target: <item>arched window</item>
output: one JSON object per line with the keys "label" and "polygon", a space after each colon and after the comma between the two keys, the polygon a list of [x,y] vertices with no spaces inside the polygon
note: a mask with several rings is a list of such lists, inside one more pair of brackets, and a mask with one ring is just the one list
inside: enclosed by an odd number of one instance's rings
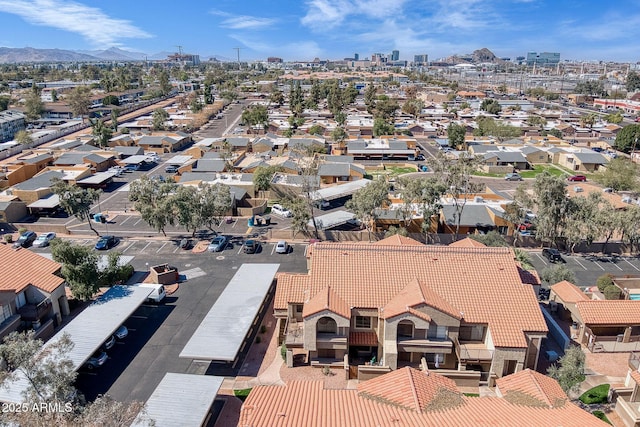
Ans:
{"label": "arched window", "polygon": [[337,324],[335,320],[330,317],[323,317],[318,320],[317,325],[317,333],[330,333],[337,334]]}
{"label": "arched window", "polygon": [[412,321],[408,320],[403,320],[398,323],[397,329],[397,333],[398,337],[409,338],[413,338],[414,324]]}

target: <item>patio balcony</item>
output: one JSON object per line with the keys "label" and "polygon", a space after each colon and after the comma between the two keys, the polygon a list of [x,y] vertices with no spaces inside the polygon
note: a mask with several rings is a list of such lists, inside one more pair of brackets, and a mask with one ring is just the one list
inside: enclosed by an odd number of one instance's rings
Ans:
{"label": "patio balcony", "polygon": [[285,328],[285,343],[286,347],[291,348],[302,348],[304,344],[304,322],[299,322],[294,319],[288,319]]}
{"label": "patio balcony", "polygon": [[456,338],[454,344],[457,357],[460,361],[471,362],[491,361],[493,358],[493,351],[488,349],[483,342],[464,342],[460,343]]}
{"label": "patio balcony", "polygon": [[407,337],[398,337],[397,342],[398,351],[425,353],[452,353],[453,343],[450,338],[438,339],[434,338],[418,339]]}

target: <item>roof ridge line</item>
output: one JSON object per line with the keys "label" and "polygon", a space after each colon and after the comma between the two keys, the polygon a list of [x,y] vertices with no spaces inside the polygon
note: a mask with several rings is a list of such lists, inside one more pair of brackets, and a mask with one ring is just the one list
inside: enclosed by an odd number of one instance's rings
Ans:
{"label": "roof ridge line", "polygon": [[537,379],[534,375],[532,370],[528,369],[529,370],[528,374],[534,384],[535,387],[538,391],[543,397],[547,404],[551,407],[553,406],[549,398],[542,388]]}
{"label": "roof ridge line", "polygon": [[414,382],[412,369],[408,368],[407,369],[407,374],[409,375],[409,379],[413,398],[414,399],[415,407],[416,407],[418,412],[421,412],[421,409],[419,401],[416,390],[416,386]]}

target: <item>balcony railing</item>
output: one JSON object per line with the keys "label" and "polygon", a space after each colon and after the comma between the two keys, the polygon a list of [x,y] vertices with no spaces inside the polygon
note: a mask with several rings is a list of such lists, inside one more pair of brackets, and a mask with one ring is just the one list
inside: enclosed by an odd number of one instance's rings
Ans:
{"label": "balcony railing", "polygon": [[457,338],[454,341],[455,350],[459,360],[464,361],[488,361],[493,359],[493,351],[486,348],[485,344],[481,342],[468,342],[460,343]]}
{"label": "balcony railing", "polygon": [[635,370],[639,370],[640,368],[640,353],[636,352],[632,352],[629,357],[628,364],[631,369]]}
{"label": "balcony railing", "polygon": [[42,320],[51,313],[52,305],[51,300],[47,298],[39,303],[37,304],[27,304],[19,308],[18,311],[21,316],[22,320],[27,321],[40,321]]}
{"label": "balcony railing", "polygon": [[285,328],[285,343],[287,347],[302,347],[304,343],[304,326],[303,322],[299,322],[294,319],[288,319]]}

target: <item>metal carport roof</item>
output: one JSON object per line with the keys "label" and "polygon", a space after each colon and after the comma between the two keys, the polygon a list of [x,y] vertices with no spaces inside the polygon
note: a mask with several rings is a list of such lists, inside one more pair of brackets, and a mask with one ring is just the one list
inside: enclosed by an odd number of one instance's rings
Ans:
{"label": "metal carport roof", "polygon": [[231,362],[235,360],[247,335],[250,330],[259,311],[264,302],[280,264],[243,264],[231,280],[185,346],[178,357],[185,358]]}
{"label": "metal carport roof", "polygon": [[[74,344],[67,356],[72,362],[74,370],[79,369],[85,362],[146,299],[153,289],[148,288],[121,286],[114,286],[78,315],[48,341],[43,348],[55,343],[66,333]],[[0,390],[0,401],[20,403],[24,400],[22,394],[28,387],[28,379],[18,371],[14,381],[7,382]]]}
{"label": "metal carport roof", "polygon": [[[338,226],[342,225],[356,218],[356,215],[350,212],[342,210],[338,210],[327,214],[315,217],[315,221],[318,229],[321,230],[326,230]],[[308,227],[313,228],[313,220],[308,220]]]}
{"label": "metal carport roof", "polygon": [[312,193],[310,198],[315,201],[318,200],[324,200],[328,201],[351,195],[372,182],[370,179],[361,179],[354,181],[350,181],[346,183],[330,187],[323,188]]}
{"label": "metal carport roof", "polygon": [[200,426],[204,423],[224,378],[215,376],[171,373],[167,373],[147,401],[145,407],[147,415],[134,420],[133,427],[149,425],[144,421],[153,420],[155,427],[194,426]]}

